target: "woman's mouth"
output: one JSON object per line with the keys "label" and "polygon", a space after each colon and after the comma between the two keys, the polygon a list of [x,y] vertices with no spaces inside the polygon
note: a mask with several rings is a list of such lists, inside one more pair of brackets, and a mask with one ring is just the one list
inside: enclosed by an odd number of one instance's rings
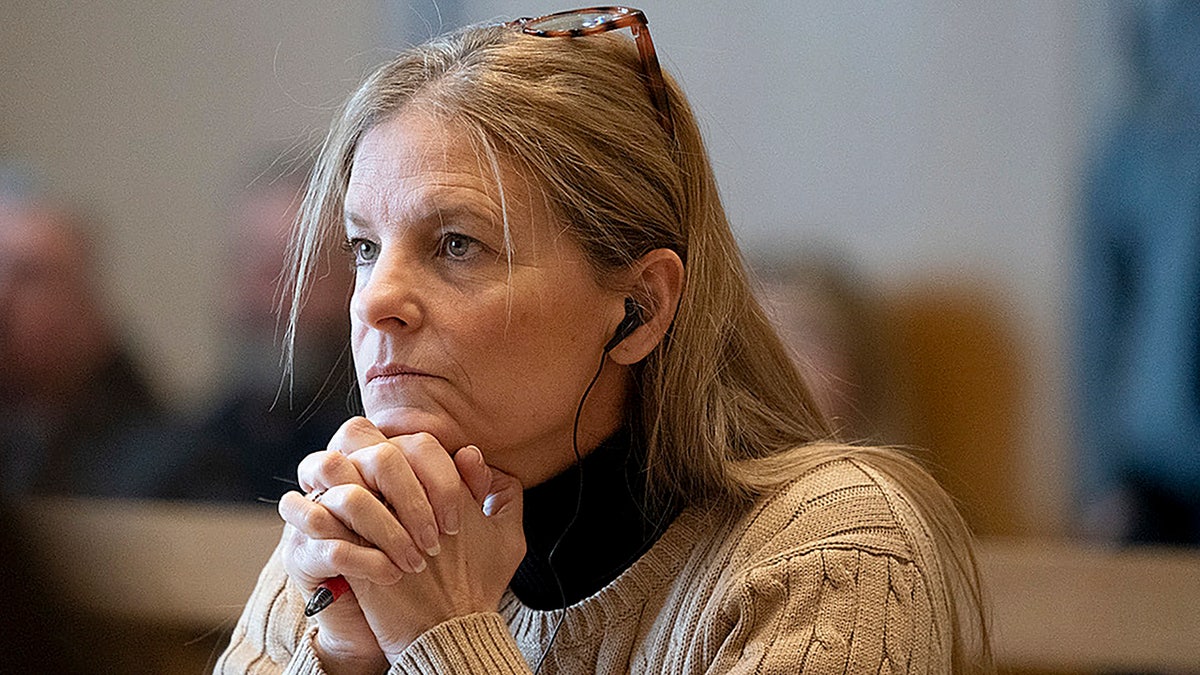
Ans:
{"label": "woman's mouth", "polygon": [[387,382],[412,378],[426,378],[435,376],[429,373],[410,366],[399,364],[374,364],[366,371],[364,379],[366,384]]}

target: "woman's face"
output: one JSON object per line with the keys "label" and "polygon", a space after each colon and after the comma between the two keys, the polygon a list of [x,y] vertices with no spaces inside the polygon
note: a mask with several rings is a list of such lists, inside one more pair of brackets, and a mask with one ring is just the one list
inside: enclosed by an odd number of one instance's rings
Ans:
{"label": "woman's face", "polygon": [[[357,268],[351,307],[352,345],[366,416],[388,436],[431,432],[449,452],[475,443],[493,465],[532,485],[560,472],[573,461],[571,434],[577,404],[603,357],[603,346],[623,314],[623,294],[597,285],[581,251],[554,214],[538,186],[500,157],[498,178],[487,158],[461,128],[418,113],[406,113],[377,125],[360,139],[345,200],[346,239]],[[618,426],[629,374],[611,362],[588,400],[581,424],[582,453]],[[508,215],[510,241],[505,243],[504,213]]]}

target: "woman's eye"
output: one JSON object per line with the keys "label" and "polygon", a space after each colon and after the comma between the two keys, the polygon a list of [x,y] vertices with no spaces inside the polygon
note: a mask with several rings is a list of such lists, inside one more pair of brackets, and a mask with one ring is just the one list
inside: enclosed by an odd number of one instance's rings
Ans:
{"label": "woman's eye", "polygon": [[454,233],[449,233],[442,236],[439,246],[439,254],[446,257],[462,259],[467,257],[473,253],[473,245],[477,243],[474,239],[465,235]]}
{"label": "woman's eye", "polygon": [[348,240],[345,244],[345,248],[353,254],[355,264],[360,265],[374,262],[378,256],[379,244],[366,239],[353,238]]}

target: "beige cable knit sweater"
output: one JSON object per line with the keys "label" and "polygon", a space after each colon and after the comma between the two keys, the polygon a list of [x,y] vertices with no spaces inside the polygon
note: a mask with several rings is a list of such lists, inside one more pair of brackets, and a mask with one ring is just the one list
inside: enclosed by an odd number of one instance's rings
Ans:
{"label": "beige cable knit sweater", "polygon": [[[891,479],[859,460],[840,459],[820,466],[749,509],[736,513],[686,508],[650,550],[604,589],[565,610],[537,611],[525,607],[509,592],[497,613],[468,615],[443,623],[419,637],[391,669],[390,673],[529,673],[547,651],[540,673],[821,673],[950,673],[951,622],[947,596],[925,524]],[[287,580],[277,553],[270,559],[215,671],[219,673],[323,673],[311,643],[315,626],[303,617],[303,597]]]}

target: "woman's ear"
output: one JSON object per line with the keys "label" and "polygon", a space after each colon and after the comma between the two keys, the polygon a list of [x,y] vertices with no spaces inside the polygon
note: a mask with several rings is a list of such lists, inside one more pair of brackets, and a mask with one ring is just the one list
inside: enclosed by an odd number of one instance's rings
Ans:
{"label": "woman's ear", "polygon": [[684,277],[684,268],[680,256],[670,249],[661,248],[652,250],[633,263],[628,272],[627,284],[631,295],[640,307],[641,324],[609,351],[610,358],[623,365],[630,365],[643,359],[652,352],[663,339],[673,320],[682,293]]}

